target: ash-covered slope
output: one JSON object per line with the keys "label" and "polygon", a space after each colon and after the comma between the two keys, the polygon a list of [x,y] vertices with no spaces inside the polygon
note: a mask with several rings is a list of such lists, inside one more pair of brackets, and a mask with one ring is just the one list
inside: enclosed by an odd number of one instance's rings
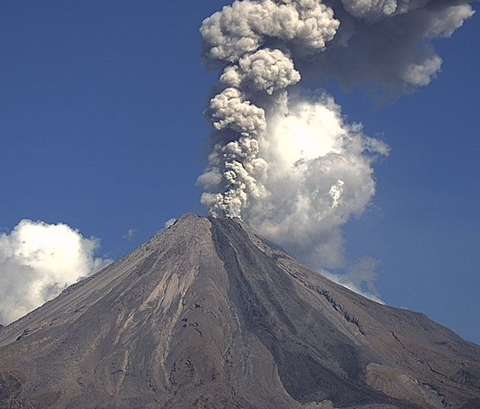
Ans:
{"label": "ash-covered slope", "polygon": [[480,348],[468,343],[423,315],[376,304],[308,270],[281,251],[270,246],[235,221],[187,216],[125,259],[64,291],[59,297],[18,321],[0,330],[0,408],[97,408],[254,409],[351,408],[376,409],[480,408]]}

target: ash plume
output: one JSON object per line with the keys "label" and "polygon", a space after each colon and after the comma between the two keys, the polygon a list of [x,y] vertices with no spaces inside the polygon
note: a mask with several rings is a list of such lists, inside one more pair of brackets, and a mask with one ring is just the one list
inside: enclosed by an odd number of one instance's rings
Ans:
{"label": "ash plume", "polygon": [[[346,87],[361,86],[391,94],[405,93],[429,84],[440,72],[443,61],[435,51],[432,42],[433,38],[450,37],[474,12],[468,1],[423,0],[244,0],[236,1],[204,20],[201,29],[206,57],[223,65],[218,84],[218,94],[211,99],[208,112],[216,133],[208,167],[198,181],[203,187],[202,203],[208,207],[211,215],[243,219],[264,236],[279,243],[310,264],[323,268],[337,268],[345,266],[343,226],[349,219],[362,214],[369,205],[375,193],[374,161],[389,154],[389,147],[381,141],[365,135],[361,125],[349,123],[332,97],[324,89],[330,81],[336,81]],[[312,92],[301,88],[302,79],[318,88]]]}

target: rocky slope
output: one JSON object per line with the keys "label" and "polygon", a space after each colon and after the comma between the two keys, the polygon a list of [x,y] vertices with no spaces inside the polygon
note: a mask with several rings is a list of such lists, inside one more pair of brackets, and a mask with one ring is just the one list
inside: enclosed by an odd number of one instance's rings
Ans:
{"label": "rocky slope", "polygon": [[322,408],[379,409],[480,409],[480,348],[467,342],[423,315],[374,303],[305,268],[280,250],[266,243],[235,221],[187,216],[128,257],[64,291],[59,297],[16,322],[0,330],[0,408],[59,409],[72,408],[253,409],[318,409]]}

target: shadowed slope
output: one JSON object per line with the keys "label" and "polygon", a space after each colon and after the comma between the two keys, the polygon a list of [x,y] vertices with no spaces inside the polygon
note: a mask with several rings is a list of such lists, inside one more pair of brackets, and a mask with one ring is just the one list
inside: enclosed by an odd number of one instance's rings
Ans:
{"label": "shadowed slope", "polygon": [[470,408],[480,396],[480,349],[423,316],[374,303],[306,269],[280,250],[268,245],[237,221],[187,216],[128,257],[66,290],[56,299],[0,331],[0,408],[223,408],[274,409],[328,408],[333,404],[338,408],[463,408]]}

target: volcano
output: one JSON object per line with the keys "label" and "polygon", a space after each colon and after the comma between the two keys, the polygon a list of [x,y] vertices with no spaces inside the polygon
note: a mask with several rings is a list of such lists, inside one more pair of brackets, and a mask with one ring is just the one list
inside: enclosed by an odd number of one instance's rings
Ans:
{"label": "volcano", "polygon": [[304,267],[281,249],[258,236],[239,221],[228,219],[211,219],[190,215],[184,217],[127,257],[70,287],[55,299],[10,325],[0,329],[0,408],[57,409],[151,409],[325,409],[330,408],[371,409],[480,409],[480,347],[465,341],[449,330],[431,321],[424,315],[375,303]]}

